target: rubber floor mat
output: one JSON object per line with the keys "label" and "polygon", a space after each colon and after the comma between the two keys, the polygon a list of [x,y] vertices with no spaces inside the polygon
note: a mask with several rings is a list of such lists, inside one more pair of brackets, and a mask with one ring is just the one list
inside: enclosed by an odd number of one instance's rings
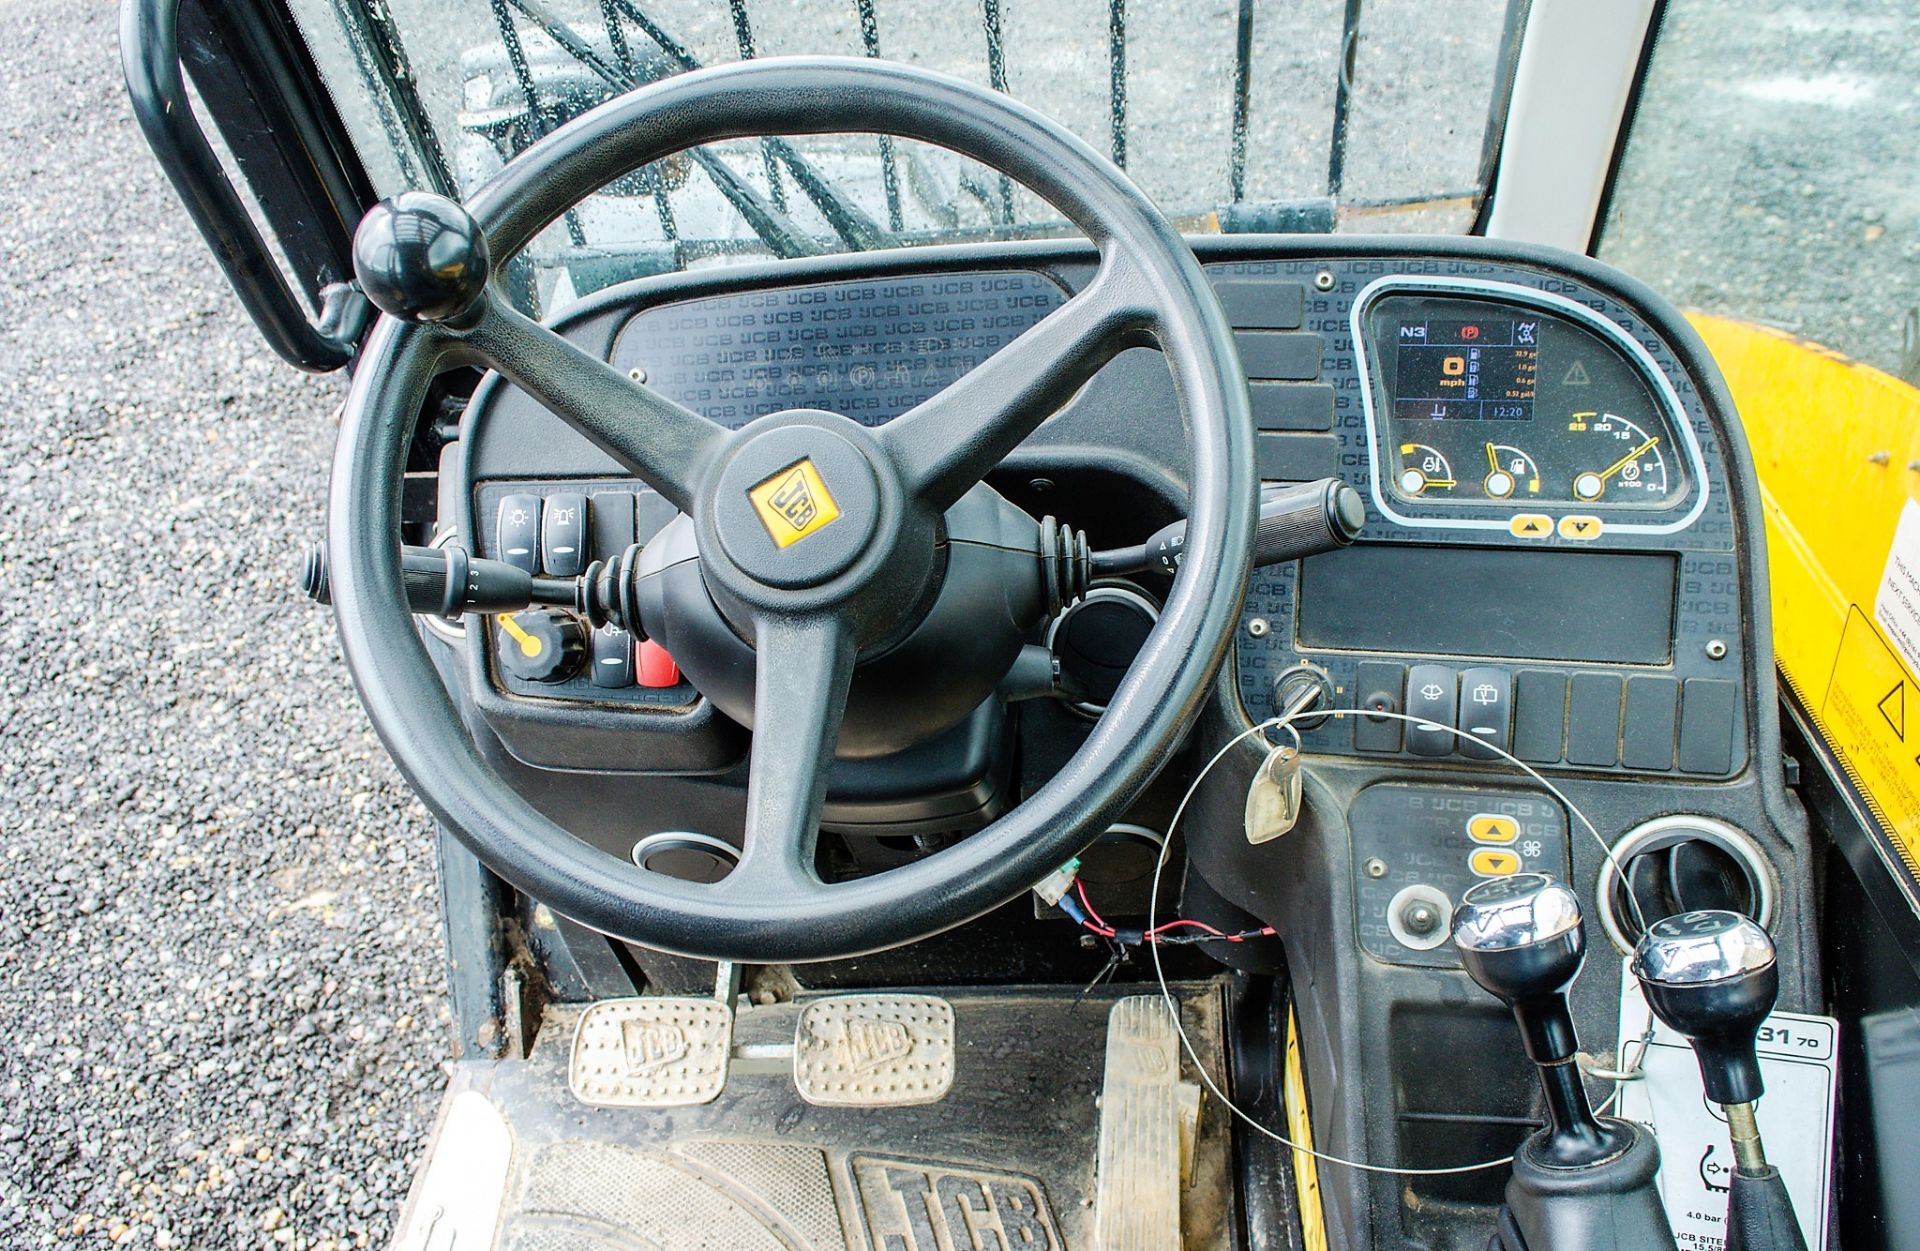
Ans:
{"label": "rubber floor mat", "polygon": [[[940,1102],[911,1108],[814,1107],[799,1098],[790,1070],[752,1063],[737,1065],[720,1097],[707,1105],[656,1110],[586,1107],[568,1090],[568,1054],[578,1010],[550,1011],[527,1061],[458,1066],[447,1098],[469,1090],[487,1098],[511,1133],[512,1157],[494,1245],[504,1251],[1082,1251],[1093,1246],[1094,1173],[1108,1018],[1119,992],[996,990],[948,994],[957,1027],[952,1091]],[[1227,1114],[1210,1099],[1202,1108],[1191,1176],[1180,1197],[1185,1251],[1225,1251],[1233,1242]],[[1215,984],[1182,987],[1183,1022],[1217,1082],[1221,1079],[1221,996]],[[746,1008],[737,1019],[734,1041],[748,1051],[792,1040],[800,1004]],[[395,1245],[410,1250],[422,1227],[410,1205]]]}

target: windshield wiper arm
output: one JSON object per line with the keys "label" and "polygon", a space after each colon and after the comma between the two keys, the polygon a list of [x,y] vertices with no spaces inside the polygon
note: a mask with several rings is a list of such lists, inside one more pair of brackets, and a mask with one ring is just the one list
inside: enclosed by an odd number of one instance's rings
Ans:
{"label": "windshield wiper arm", "polygon": [[[842,240],[857,251],[897,245],[896,240],[859,207],[842,197],[785,138],[770,136],[764,140]],[[637,26],[667,57],[687,72],[703,68],[703,63],[632,0],[610,0],[616,9]]]}
{"label": "windshield wiper arm", "polygon": [[[772,135],[763,141],[787,168],[803,191],[844,242],[857,251],[897,245],[897,240],[861,209],[841,196],[786,139]],[[671,60],[686,72],[703,68],[703,63],[632,0],[607,0],[623,15],[630,20]]]}
{"label": "windshield wiper arm", "polygon": [[[776,256],[783,258],[817,255],[824,250],[713,153],[695,147],[688,154],[704,170],[721,193]],[[619,92],[641,85],[640,78],[610,63],[540,0],[507,0],[540,27],[558,46]]]}
{"label": "windshield wiper arm", "polygon": [[[781,257],[816,255],[824,250],[713,153],[697,147],[689,153],[753,229]],[[891,239],[865,212],[841,196],[786,139],[769,136],[767,143],[842,241],[858,251],[888,246]],[[508,0],[568,53],[610,86],[622,92],[642,84],[639,77],[610,62],[540,0]],[[617,7],[651,39],[669,59],[686,71],[701,68],[700,60],[628,0],[616,0]]]}

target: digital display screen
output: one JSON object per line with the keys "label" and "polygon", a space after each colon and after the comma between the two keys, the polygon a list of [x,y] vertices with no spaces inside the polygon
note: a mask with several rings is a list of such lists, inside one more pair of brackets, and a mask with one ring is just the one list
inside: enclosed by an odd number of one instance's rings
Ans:
{"label": "digital display screen", "polygon": [[1539,318],[1490,316],[1468,320],[1455,317],[1424,317],[1398,320],[1395,329],[1397,386],[1394,400],[1396,415],[1406,419],[1498,420],[1525,421],[1533,417],[1537,383]]}
{"label": "digital display screen", "polygon": [[1403,547],[1363,543],[1303,561],[1300,574],[1298,640],[1305,647],[1412,654],[1661,665],[1671,659],[1678,562],[1672,554],[1458,547]]}
{"label": "digital display screen", "polygon": [[1379,464],[1389,490],[1405,501],[1491,505],[1524,512],[1528,505],[1573,504],[1585,510],[1672,508],[1690,493],[1680,436],[1643,374],[1618,348],[1567,316],[1488,299],[1390,293],[1371,305],[1367,315],[1367,355],[1375,414],[1381,419]]}

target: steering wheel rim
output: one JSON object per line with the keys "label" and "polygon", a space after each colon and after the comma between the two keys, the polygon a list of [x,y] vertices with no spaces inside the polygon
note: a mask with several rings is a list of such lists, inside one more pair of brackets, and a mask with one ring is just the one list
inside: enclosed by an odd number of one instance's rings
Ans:
{"label": "steering wheel rim", "polygon": [[[1189,430],[1191,507],[1183,563],[1158,622],[1090,736],[1058,774],[989,826],[918,862],[849,882],[821,883],[807,862],[752,872],[755,812],[816,823],[858,637],[822,640],[818,613],[764,609],[811,593],[772,589],[745,610],[762,629],[757,707],[804,719],[826,739],[801,780],[794,769],[752,770],[745,859],[714,885],[668,879],[590,846],[541,814],[490,769],[468,737],[407,612],[397,557],[401,472],[418,405],[434,373],[459,362],[495,367],[631,465],[684,433],[676,418],[630,423],[668,403],[481,292],[436,323],[383,315],[369,338],[343,411],[328,507],[332,598],[348,667],[379,736],[423,801],[467,847],[517,889],[593,929],[646,946],[711,959],[801,963],[897,946],[957,925],[1009,900],[1088,844],[1143,788],[1196,715],[1229,644],[1244,593],[1257,500],[1251,417],[1230,328],[1192,251],[1126,175],[1056,124],[1003,94],[923,69],[850,57],[754,60],[673,77],[613,100],[556,131],[504,168],[468,201],[479,259],[510,257],[578,200],[632,170],[697,144],[770,134],[885,133],[941,145],[1010,175],[1072,220],[1100,249],[1100,273],[1065,305],[939,395],[987,405],[995,416],[930,456],[915,409],[873,433],[887,447],[914,499],[932,506],[963,477],[976,481],[1083,379],[1129,342],[1148,337],[1166,356]],[[648,460],[644,477],[677,505],[695,510],[704,559],[713,530],[697,514],[725,461],[679,480]],[[815,691],[764,658],[782,648],[804,648],[839,690]],[[1052,369],[1028,358],[1051,346],[1071,352],[1072,366]],[[1084,316],[1062,318],[1097,291]]]}

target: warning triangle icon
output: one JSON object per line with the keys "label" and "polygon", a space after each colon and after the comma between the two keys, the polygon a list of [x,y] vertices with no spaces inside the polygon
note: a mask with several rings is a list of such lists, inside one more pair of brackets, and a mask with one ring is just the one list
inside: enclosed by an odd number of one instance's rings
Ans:
{"label": "warning triangle icon", "polygon": [[1905,738],[1905,683],[1901,680],[1878,701],[1878,710],[1903,742]]}
{"label": "warning triangle icon", "polygon": [[1591,381],[1583,362],[1576,359],[1563,378],[1563,386],[1589,386]]}

